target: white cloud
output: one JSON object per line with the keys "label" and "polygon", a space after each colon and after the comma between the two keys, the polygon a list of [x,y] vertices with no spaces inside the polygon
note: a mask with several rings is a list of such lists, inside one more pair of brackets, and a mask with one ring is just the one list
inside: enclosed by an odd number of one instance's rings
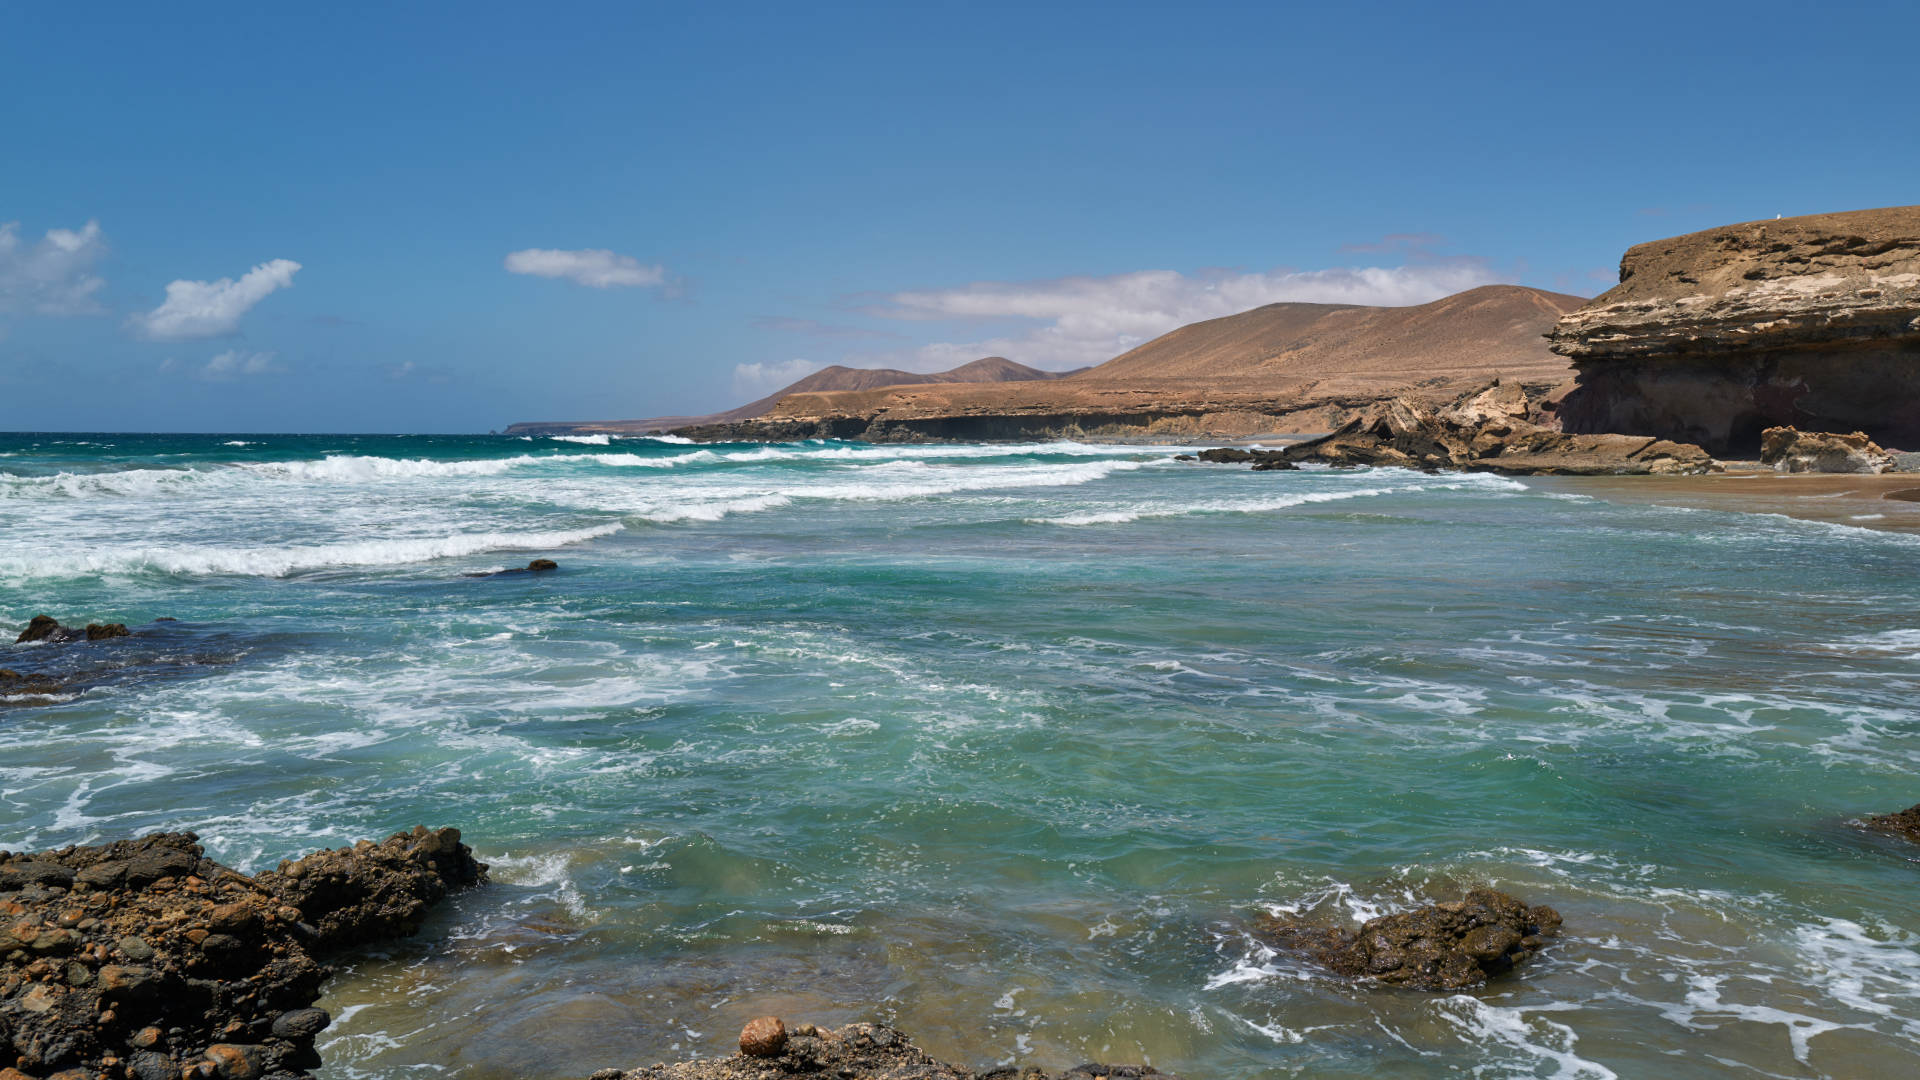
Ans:
{"label": "white cloud", "polygon": [[104,280],[92,272],[92,268],[104,255],[107,249],[98,222],[90,221],[79,230],[49,229],[40,242],[29,248],[21,245],[18,222],[0,223],[0,312],[24,312],[57,316],[99,314],[104,310],[94,296],[104,285]]}
{"label": "white cloud", "polygon": [[256,352],[248,353],[235,350],[230,350],[215,356],[198,371],[200,377],[212,380],[225,380],[242,376],[285,372],[286,368],[276,362],[277,353],[271,352]]}
{"label": "white cloud", "polygon": [[[865,358],[921,371],[937,371],[993,354],[1044,369],[1062,370],[1100,363],[1180,326],[1282,301],[1397,306],[1419,304],[1497,280],[1483,260],[1460,259],[1392,268],[1373,267],[1255,273],[1144,271],[1101,277],[1075,277],[1020,283],[982,282],[958,288],[895,293],[870,313],[892,319],[992,321],[1015,324],[1002,333],[967,342],[934,342],[907,353]],[[1019,323],[1045,324],[1021,329]]]}
{"label": "white cloud", "polygon": [[302,268],[299,263],[284,259],[276,259],[256,266],[237,280],[224,278],[211,282],[177,280],[166,286],[167,298],[159,307],[150,312],[133,316],[129,324],[141,335],[154,340],[183,340],[213,337],[232,332],[245,312],[274,291],[291,286],[294,274]]}
{"label": "white cloud", "polygon": [[564,250],[546,249],[527,249],[507,254],[503,265],[511,273],[570,280],[581,285],[602,289],[615,286],[656,286],[664,284],[666,279],[664,267],[659,265],[643,265],[634,258],[603,249]]}
{"label": "white cloud", "polygon": [[797,358],[782,362],[759,362],[735,365],[733,376],[733,385],[735,393],[748,400],[756,399],[788,385],[826,366],[811,360]]}

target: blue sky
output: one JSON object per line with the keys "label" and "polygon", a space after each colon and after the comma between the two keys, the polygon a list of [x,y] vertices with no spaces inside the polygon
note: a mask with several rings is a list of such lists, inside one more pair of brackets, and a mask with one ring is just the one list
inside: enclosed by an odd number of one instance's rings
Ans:
{"label": "blue sky", "polygon": [[1494,280],[1591,295],[1605,289],[1627,245],[1732,221],[1920,202],[1920,132],[1913,115],[1917,4],[1547,4],[393,5],[9,5],[0,15],[0,226],[0,342],[0,430],[482,431],[518,420],[638,417],[726,408],[829,362],[934,369],[993,353],[1053,369],[1097,361],[1181,323],[1284,298],[1408,304]]}

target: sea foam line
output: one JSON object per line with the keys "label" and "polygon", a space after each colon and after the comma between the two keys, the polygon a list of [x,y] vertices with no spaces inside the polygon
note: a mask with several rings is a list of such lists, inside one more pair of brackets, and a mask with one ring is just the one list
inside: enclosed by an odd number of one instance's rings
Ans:
{"label": "sea foam line", "polygon": [[624,528],[617,522],[579,529],[538,532],[498,532],[457,533],[446,536],[295,546],[237,548],[194,545],[108,548],[59,552],[45,558],[13,557],[0,560],[0,579],[16,580],[148,572],[176,574],[229,574],[281,577],[300,571],[334,567],[397,565],[504,550],[537,550],[566,546],[610,535]]}

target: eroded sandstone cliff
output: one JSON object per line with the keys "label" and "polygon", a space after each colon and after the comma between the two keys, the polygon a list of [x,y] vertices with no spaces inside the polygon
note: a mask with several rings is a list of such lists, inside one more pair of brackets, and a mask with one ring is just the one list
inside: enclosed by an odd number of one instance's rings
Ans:
{"label": "eroded sandstone cliff", "polygon": [[1719,454],[1754,452],[1764,429],[1782,425],[1817,431],[1863,431],[1880,442],[1905,448],[1920,446],[1920,205],[1750,222],[1637,245],[1621,260],[1620,285],[1560,319],[1550,336],[1552,350],[1574,361],[1579,385],[1559,404],[1560,421],[1568,432],[1621,432],[1697,443]]}

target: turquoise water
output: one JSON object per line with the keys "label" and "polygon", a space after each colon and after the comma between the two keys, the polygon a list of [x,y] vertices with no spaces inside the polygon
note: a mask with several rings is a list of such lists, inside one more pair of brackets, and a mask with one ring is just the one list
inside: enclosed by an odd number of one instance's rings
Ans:
{"label": "turquoise water", "polygon": [[[459,897],[423,938],[350,962],[324,1002],[340,1019],[322,1046],[332,1077],[580,1077],[596,1068],[723,1052],[749,1016],[896,1022],[934,1052],[973,1064],[1142,1060],[1195,1077],[1870,1076],[1920,1071],[1920,853],[1846,823],[1920,801],[1920,539],[1785,518],[1608,503],[1579,483],[1375,471],[1266,473],[1172,462],[1172,449],[1057,444],[1017,447],[722,446],[447,437],[0,436],[0,622],[176,619],[121,641],[62,648],[0,645],[0,667],[119,666],[69,702],[0,712],[0,848],[38,848],[163,828],[195,828],[216,856],[244,867],[421,823],[454,824],[494,867],[497,885]],[[1255,912],[1287,908],[1352,920],[1485,883],[1563,911],[1565,938],[1519,976],[1470,994],[1430,995],[1353,986],[1261,948],[1244,930]],[[471,579],[539,555],[561,562],[555,574]]]}

